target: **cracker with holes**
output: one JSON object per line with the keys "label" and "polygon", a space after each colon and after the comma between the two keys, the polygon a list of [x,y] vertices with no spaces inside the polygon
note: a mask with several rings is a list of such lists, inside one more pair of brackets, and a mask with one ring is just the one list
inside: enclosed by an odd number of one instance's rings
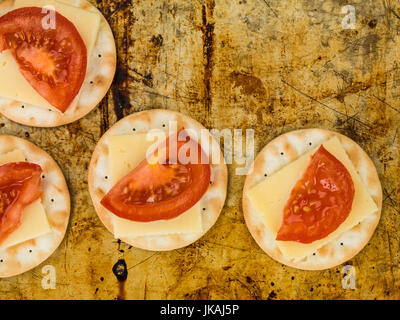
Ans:
{"label": "cracker with holes", "polygon": [[292,267],[307,270],[320,270],[334,267],[352,258],[365,246],[371,237],[380,219],[382,203],[382,189],[376,169],[372,161],[359,145],[347,137],[337,133],[320,129],[305,129],[284,134],[273,140],[265,146],[255,159],[252,172],[246,178],[242,202],[245,220],[251,234],[260,247],[275,260]]}
{"label": "cracker with holes", "polygon": [[116,67],[116,50],[113,34],[106,20],[99,10],[85,0],[4,0],[0,5],[0,113],[12,121],[34,127],[54,127],[70,123],[83,117],[96,107],[105,96],[112,82]]}
{"label": "cracker with holes", "polygon": [[151,110],[133,114],[122,119],[107,131],[98,143],[93,154],[89,169],[89,190],[96,212],[103,223],[114,236],[135,247],[155,251],[171,250],[187,246],[201,237],[214,225],[224,205],[227,187],[227,168],[218,143],[201,124],[189,117],[176,112],[164,110]]}
{"label": "cracker with holes", "polygon": [[70,212],[70,198],[68,188],[62,172],[50,155],[26,140],[12,136],[0,135],[0,278],[18,275],[35,267],[47,259],[57,248],[63,239],[68,224]]}

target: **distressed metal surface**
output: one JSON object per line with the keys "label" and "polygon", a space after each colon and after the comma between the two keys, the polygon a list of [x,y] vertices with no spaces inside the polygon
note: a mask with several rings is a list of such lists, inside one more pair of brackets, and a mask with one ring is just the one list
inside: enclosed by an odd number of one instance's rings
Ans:
{"label": "distressed metal surface", "polygon": [[[396,1],[355,0],[357,24],[355,30],[342,30],[342,10],[347,1],[289,0],[224,0],[126,1],[98,0],[96,4],[110,22],[116,38],[118,50],[118,71],[110,92],[97,109],[78,122],[57,129],[34,129],[18,125],[1,118],[0,133],[25,137],[50,153],[61,166],[69,183],[72,199],[72,218],[64,241],[52,257],[32,271],[16,277],[0,280],[0,298],[19,299],[46,298],[69,299],[288,299],[346,299],[350,298],[381,299],[400,299],[399,240],[399,173],[400,68],[400,3]],[[356,269],[356,290],[342,289],[342,266],[325,271],[309,272],[292,269],[275,262],[260,250],[246,229],[241,208],[241,193],[245,176],[234,176],[235,165],[229,166],[230,180],[226,205],[217,223],[201,240],[186,248],[170,252],[154,253],[136,249],[116,241],[96,217],[87,189],[87,167],[96,142],[104,131],[118,119],[133,112],[152,108],[164,108],[177,110],[190,115],[210,128],[254,128],[257,151],[275,136],[293,129],[319,127],[338,131],[351,137],[365,149],[377,166],[384,190],[384,201],[381,221],[369,245],[350,262]],[[41,267],[47,264],[55,266],[57,273],[56,290],[44,290],[41,286]],[[128,273],[126,282],[119,282],[111,269],[120,258],[126,262]]]}

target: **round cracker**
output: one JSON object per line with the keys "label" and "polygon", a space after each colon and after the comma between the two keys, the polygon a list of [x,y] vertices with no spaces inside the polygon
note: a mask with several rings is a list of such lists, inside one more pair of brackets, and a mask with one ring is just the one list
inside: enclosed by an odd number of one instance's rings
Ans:
{"label": "round cracker", "polygon": [[[185,115],[170,110],[156,110],[144,111],[130,115],[119,121],[106,132],[98,143],[93,153],[89,168],[89,191],[96,211],[100,219],[109,231],[114,234],[112,220],[112,213],[105,209],[100,203],[104,195],[111,189],[112,185],[111,180],[104,177],[110,176],[108,161],[109,150],[107,144],[107,138],[112,135],[137,133],[146,132],[152,129],[159,129],[164,130],[167,134],[170,121],[176,121],[178,128],[182,127],[196,131],[198,137],[200,137],[200,130],[205,129],[200,123]],[[164,251],[177,249],[188,245],[194,242],[204,235],[215,223],[223,207],[225,201],[227,189],[227,168],[218,143],[207,130],[210,143],[211,154],[219,154],[221,161],[218,165],[211,162],[211,182],[209,187],[198,203],[201,209],[203,231],[199,233],[174,234],[151,236],[143,236],[131,238],[122,238],[121,240],[137,248],[155,251]],[[204,150],[206,154],[210,157],[208,150]]]}
{"label": "round cracker", "polygon": [[0,154],[4,154],[11,151],[18,149],[23,151],[27,161],[40,165],[43,171],[42,178],[40,185],[42,192],[42,196],[41,200],[47,216],[52,232],[41,236],[4,249],[0,247],[0,278],[9,277],[17,275],[27,271],[35,267],[47,259],[56,249],[60,244],[64,237],[68,224],[70,213],[70,197],[67,185],[63,174],[58,165],[49,154],[33,144],[23,139],[12,136],[4,135],[0,135]]}
{"label": "round cracker", "polygon": [[[65,113],[60,112],[58,109],[54,108],[49,109],[24,103],[18,101],[5,98],[0,96],[0,112],[6,117],[11,120],[24,125],[36,127],[55,127],[73,122],[83,117],[87,114],[99,104],[106,94],[112,83],[116,68],[116,50],[115,43],[112,31],[107,21],[98,9],[85,0],[63,0],[62,2],[68,3],[86,10],[99,13],[101,17],[99,30],[95,44],[91,55],[88,59],[87,72],[79,94],[79,100],[75,105],[67,109]],[[5,0],[0,6],[0,16],[13,9],[14,4],[14,0]]]}
{"label": "round cracker", "polygon": [[[247,176],[244,187],[242,203],[245,221],[250,232],[257,243],[269,256],[283,264],[296,268],[306,270],[321,270],[334,267],[349,260],[364,248],[371,237],[380,219],[382,204],[382,191],[380,181],[375,167],[372,161],[359,145],[349,138],[336,132],[320,129],[305,129],[286,133],[276,138],[266,145],[257,156],[253,165],[253,171]],[[265,178],[265,174],[271,175],[303,154],[328,140],[333,136],[337,136],[361,178],[379,210],[366,218],[360,223],[337,238],[320,247],[316,252],[298,261],[286,258],[280,251],[274,236],[264,224],[248,198],[247,191]]]}

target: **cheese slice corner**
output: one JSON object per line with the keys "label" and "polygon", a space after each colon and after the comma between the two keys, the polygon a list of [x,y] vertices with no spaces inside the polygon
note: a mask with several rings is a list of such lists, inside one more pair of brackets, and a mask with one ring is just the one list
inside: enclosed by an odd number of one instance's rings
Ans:
{"label": "cheese slice corner", "polygon": [[[256,210],[265,226],[272,232],[275,238],[282,223],[283,217],[283,210],[292,189],[305,171],[310,160],[311,155],[315,153],[318,148],[308,152],[270,176],[266,178],[248,191],[248,196],[252,204]],[[336,238],[378,210],[378,208],[354,167],[346,152],[336,136],[323,143],[326,150],[332,154],[344,165],[351,175],[354,185],[355,191],[352,208],[350,213],[346,220],[334,231],[326,237],[308,244],[292,241],[277,241],[277,244],[284,256],[290,259],[299,260],[313,253],[319,248],[330,241]]]}
{"label": "cheese slice corner", "polygon": [[147,134],[145,133],[139,133],[137,134],[130,134],[112,135],[107,138],[110,154],[109,160],[111,172],[111,180],[113,184],[115,184],[132,170],[146,157],[147,149],[155,142],[146,140]]}
{"label": "cheese slice corner", "polygon": [[[21,219],[21,223],[19,227],[4,240],[0,247],[3,248],[7,248],[16,245],[25,241],[30,240],[51,232],[51,228],[47,219],[46,213],[40,199],[39,199],[24,208]],[[18,162],[25,161],[25,156],[22,150],[18,149],[13,150],[13,151],[0,155],[0,165],[12,162]]]}
{"label": "cheese slice corner", "polygon": [[16,245],[25,241],[33,239],[41,236],[51,232],[51,228],[47,219],[45,211],[41,203],[41,199],[39,199],[24,208],[21,220],[21,225],[14,232],[9,235],[1,245],[1,247],[10,247]]}
{"label": "cheese slice corner", "polygon": [[[150,222],[135,222],[112,215],[112,220],[114,228],[114,236],[117,238],[128,238],[141,236],[162,235],[171,234],[194,233],[202,231],[202,225],[201,212],[199,205],[195,205],[186,212],[171,220],[162,220]],[[130,134],[112,135],[107,138],[107,142],[109,149],[109,165],[111,182],[115,184],[137,166],[141,161],[145,159],[147,150],[155,142],[147,140],[147,133],[138,133],[136,134]]]}

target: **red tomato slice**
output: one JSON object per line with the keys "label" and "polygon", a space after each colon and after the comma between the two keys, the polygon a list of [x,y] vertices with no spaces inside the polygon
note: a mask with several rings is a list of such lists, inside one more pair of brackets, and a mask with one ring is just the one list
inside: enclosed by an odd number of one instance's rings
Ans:
{"label": "red tomato slice", "polygon": [[0,166],[0,244],[14,231],[20,226],[23,210],[25,207],[36,200],[41,196],[40,186],[40,179],[42,171],[40,166],[32,163],[24,162],[20,162],[16,163],[10,163]]}
{"label": "red tomato slice", "polygon": [[79,33],[73,24],[63,16],[56,12],[55,29],[44,29],[42,23],[48,13],[42,13],[42,8],[28,7],[14,10],[0,17],[0,52],[10,49],[19,66],[21,73],[35,90],[52,105],[64,113],[79,91],[85,78],[87,62],[87,49]]}
{"label": "red tomato slice", "polygon": [[[188,137],[185,141],[179,141],[176,133],[167,139],[165,143],[165,149],[167,154],[165,164],[163,164],[158,161],[149,163],[146,158],[132,171],[118,182],[101,200],[101,204],[110,211],[116,215],[122,218],[140,222],[147,222],[159,220],[166,220],[174,218],[185,212],[198,202],[204,194],[208,188],[210,183],[210,164],[202,164],[200,159],[207,159],[200,145],[195,141]],[[176,143],[178,154],[181,150],[186,155],[192,159],[189,163],[183,164],[178,158],[169,156],[172,143]],[[197,155],[190,154],[190,150],[197,150]],[[193,149],[184,149],[189,146]],[[157,156],[157,151],[152,155]]]}
{"label": "red tomato slice", "polygon": [[284,213],[283,222],[278,233],[276,240],[287,241],[295,241],[303,243],[310,243],[325,237],[338,228],[346,219],[350,213],[352,206],[354,195],[354,184],[350,174],[343,164],[330,153],[322,146],[321,146],[313,156],[302,178],[296,183],[284,208]]}

